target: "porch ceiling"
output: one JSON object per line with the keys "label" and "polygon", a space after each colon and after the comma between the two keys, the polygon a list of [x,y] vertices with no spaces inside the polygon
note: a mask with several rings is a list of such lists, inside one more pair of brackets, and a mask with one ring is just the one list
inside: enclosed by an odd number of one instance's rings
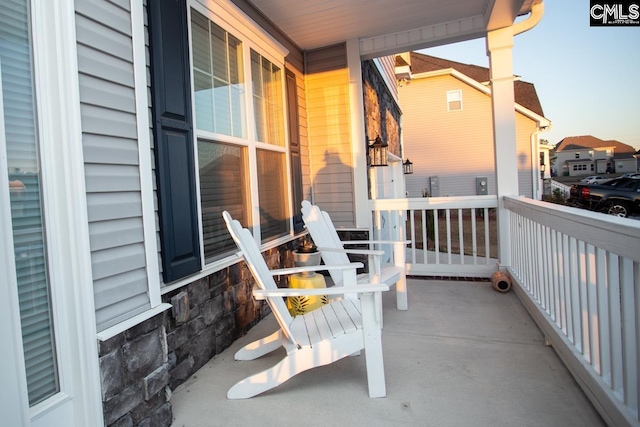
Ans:
{"label": "porch ceiling", "polygon": [[[486,31],[511,25],[517,16],[528,13],[532,5],[543,0],[336,0],[250,0],[264,15],[278,26],[300,47],[305,50],[326,46],[352,39],[361,39],[361,52],[365,55],[386,54],[450,43],[484,36]],[[387,43],[385,49],[381,49],[380,38],[393,39],[393,43]],[[372,48],[362,50],[368,40],[372,42]]]}

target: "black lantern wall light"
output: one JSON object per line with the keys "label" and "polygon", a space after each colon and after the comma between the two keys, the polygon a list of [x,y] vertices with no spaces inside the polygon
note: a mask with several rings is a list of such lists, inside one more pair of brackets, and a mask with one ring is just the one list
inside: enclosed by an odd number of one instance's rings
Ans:
{"label": "black lantern wall light", "polygon": [[375,140],[367,142],[372,142],[368,147],[369,161],[369,165],[373,167],[382,166],[388,166],[388,159],[387,161],[388,154],[388,144],[378,135]]}
{"label": "black lantern wall light", "polygon": [[404,174],[413,174],[413,164],[407,157],[407,159],[403,164]]}

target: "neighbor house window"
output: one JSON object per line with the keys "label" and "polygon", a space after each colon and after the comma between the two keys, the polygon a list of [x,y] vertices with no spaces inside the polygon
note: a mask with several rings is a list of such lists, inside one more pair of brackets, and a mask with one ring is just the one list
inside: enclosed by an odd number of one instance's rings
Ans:
{"label": "neighbor house window", "polygon": [[580,158],[580,153],[578,152],[576,153],[575,154],[575,158],[578,159]]}
{"label": "neighbor house window", "polygon": [[191,9],[191,48],[194,95],[195,124],[197,140],[197,163],[199,171],[199,190],[202,238],[205,264],[220,259],[237,250],[229,237],[221,213],[226,210],[245,226],[257,232],[262,242],[290,234],[289,191],[287,168],[287,147],[285,135],[283,66],[273,58],[261,53],[253,40],[243,39],[245,32],[239,31],[235,34],[233,28],[223,28],[226,24],[204,10]]}
{"label": "neighbor house window", "polygon": [[448,111],[462,110],[462,90],[455,90],[453,91],[447,91],[447,99]]}

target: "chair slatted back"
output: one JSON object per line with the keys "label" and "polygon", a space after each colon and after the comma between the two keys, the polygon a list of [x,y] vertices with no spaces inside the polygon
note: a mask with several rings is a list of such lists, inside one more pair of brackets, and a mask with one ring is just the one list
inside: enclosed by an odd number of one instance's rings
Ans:
{"label": "chair slatted back", "polygon": [[[315,244],[320,250],[325,264],[332,265],[341,265],[351,263],[347,254],[338,252],[322,251],[323,248],[343,249],[343,245],[329,216],[326,212],[321,211],[319,207],[311,204],[309,201],[303,200],[302,207],[303,221]],[[337,270],[330,270],[329,272],[335,284],[341,284],[343,280],[342,273]]]}
{"label": "chair slatted back", "polygon": [[[227,211],[223,211],[223,216],[230,234],[241,252],[259,287],[264,290],[276,289],[278,288],[252,234],[247,229],[243,228],[239,221],[233,219]],[[290,340],[294,345],[298,346],[299,344],[292,332],[290,326],[293,318],[290,314],[282,297],[267,297],[267,301],[271,308],[286,338]]]}

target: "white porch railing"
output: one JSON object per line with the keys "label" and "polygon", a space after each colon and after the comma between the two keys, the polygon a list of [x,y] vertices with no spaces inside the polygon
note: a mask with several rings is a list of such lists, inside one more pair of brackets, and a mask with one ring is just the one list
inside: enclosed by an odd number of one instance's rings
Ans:
{"label": "white porch railing", "polygon": [[[506,197],[503,203],[510,216],[510,266],[506,266],[514,284],[513,288],[565,364],[609,425],[640,425],[638,410],[640,397],[640,221],[613,217],[602,214],[529,199]],[[476,196],[465,198],[431,198],[372,200],[370,206],[374,220],[371,232],[374,239],[393,237],[412,239],[406,258],[408,274],[418,275],[469,276],[487,277],[496,270],[498,261],[492,251],[498,243],[491,226],[497,202],[496,196]]]}
{"label": "white porch railing", "polygon": [[373,218],[372,239],[403,238],[409,239],[413,242],[408,246],[406,257],[408,274],[426,276],[477,277],[489,277],[497,268],[497,241],[495,221],[496,196],[477,196],[475,197],[439,197],[400,199],[379,199],[370,201]]}
{"label": "white porch railing", "polygon": [[560,193],[565,199],[569,197],[570,190],[570,186],[568,186],[552,179],[548,179],[549,187],[549,195],[553,195],[556,193]]}
{"label": "white porch railing", "polygon": [[505,208],[511,212],[511,264],[509,271],[515,284],[514,288],[548,339],[609,425],[639,425],[640,311],[640,222],[522,198],[505,198]]}

